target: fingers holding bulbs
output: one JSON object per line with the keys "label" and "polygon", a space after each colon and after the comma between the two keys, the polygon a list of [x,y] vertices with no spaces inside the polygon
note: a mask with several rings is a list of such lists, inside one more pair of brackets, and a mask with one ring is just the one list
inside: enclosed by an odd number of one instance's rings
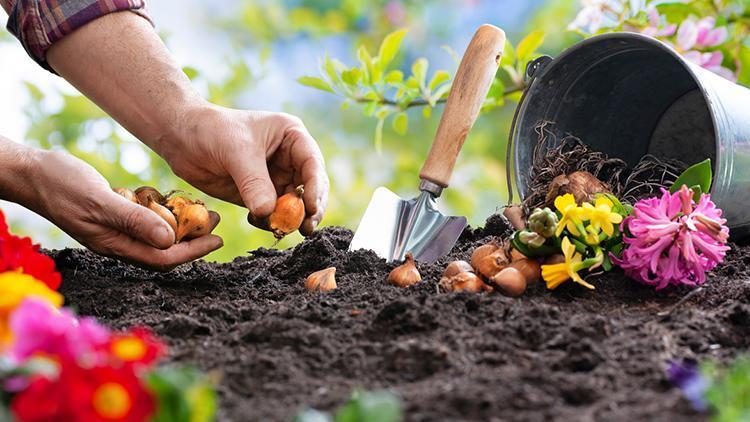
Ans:
{"label": "fingers holding bulbs", "polygon": [[216,226],[220,219],[218,214],[208,210],[203,202],[199,200],[194,201],[180,196],[176,196],[172,193],[163,196],[156,188],[144,186],[132,191],[126,188],[116,188],[112,190],[127,199],[148,208],[169,224],[175,234],[175,243],[200,237],[210,234]]}

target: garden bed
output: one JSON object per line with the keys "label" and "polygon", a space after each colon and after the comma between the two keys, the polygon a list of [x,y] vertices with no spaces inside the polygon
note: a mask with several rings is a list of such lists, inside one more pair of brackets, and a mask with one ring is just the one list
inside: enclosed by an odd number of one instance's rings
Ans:
{"label": "garden bed", "polygon": [[[52,252],[64,280],[61,290],[69,306],[119,328],[142,324],[150,326],[170,345],[170,360],[221,373],[219,419],[229,421],[264,420],[289,421],[297,411],[309,406],[328,411],[345,402],[354,389],[391,389],[403,400],[406,420],[422,421],[449,420],[677,420],[701,418],[664,377],[669,360],[677,358],[729,360],[750,347],[750,285],[745,268],[750,261],[750,248],[732,245],[725,264],[712,274],[701,292],[678,304],[690,289],[671,287],[660,293],[631,281],[617,271],[589,279],[597,288],[591,292],[571,282],[549,292],[541,282],[531,286],[518,300],[497,294],[438,293],[436,284],[448,261],[469,258],[472,250],[493,236],[507,236],[511,231],[500,217],[492,216],[484,229],[466,230],[451,255],[434,264],[418,266],[425,281],[405,290],[385,283],[390,266],[370,252],[346,252],[352,232],[339,228],[324,229],[291,251],[260,250],[226,264],[192,263],[166,274],[144,271],[79,249]],[[328,293],[311,293],[303,287],[304,278],[313,271],[336,265],[338,289]]]}

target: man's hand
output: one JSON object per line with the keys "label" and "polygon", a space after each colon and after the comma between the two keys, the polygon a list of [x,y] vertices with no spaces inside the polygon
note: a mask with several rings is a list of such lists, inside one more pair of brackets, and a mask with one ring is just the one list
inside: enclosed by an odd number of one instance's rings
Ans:
{"label": "man's hand", "polygon": [[202,100],[185,75],[171,58],[164,45],[148,22],[132,13],[114,13],[95,20],[55,43],[47,52],[48,62],[57,72],[100,106],[127,129],[168,161],[175,173],[207,194],[247,207],[250,212],[250,221],[264,229],[263,220],[273,211],[276,197],[299,184],[305,184],[306,218],[301,229],[302,234],[310,234],[321,219],[327,203],[328,183],[319,149],[299,119],[285,114],[233,110],[211,105]]}
{"label": "man's hand", "polygon": [[305,186],[304,200],[306,208],[306,218],[300,230],[303,235],[311,234],[322,218],[327,202],[329,183],[324,167],[323,157],[315,141],[299,119],[288,114],[233,110],[210,105],[185,115],[185,122],[181,126],[184,130],[177,139],[167,139],[161,152],[177,175],[209,195],[240,205],[246,206],[250,212],[249,221],[259,227],[266,229],[263,220],[273,212],[277,197],[301,185]]}
{"label": "man's hand", "polygon": [[[201,257],[221,247],[223,243],[220,237],[212,234],[174,245],[175,235],[170,226],[155,213],[144,207],[129,201],[112,191],[106,180],[90,166],[77,158],[61,152],[50,152],[27,149],[28,158],[26,168],[27,186],[19,192],[18,202],[45,217],[83,245],[101,254],[120,258],[145,267],[165,271],[178,265]],[[212,228],[218,224],[218,214],[212,213]]]}

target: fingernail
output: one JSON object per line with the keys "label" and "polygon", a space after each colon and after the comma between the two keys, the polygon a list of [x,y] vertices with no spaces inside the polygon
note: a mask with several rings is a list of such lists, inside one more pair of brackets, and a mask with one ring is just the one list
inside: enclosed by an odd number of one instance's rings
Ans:
{"label": "fingernail", "polygon": [[152,229],[152,240],[159,244],[164,244],[171,243],[174,238],[174,234],[170,233],[170,230],[166,227],[160,225]]}

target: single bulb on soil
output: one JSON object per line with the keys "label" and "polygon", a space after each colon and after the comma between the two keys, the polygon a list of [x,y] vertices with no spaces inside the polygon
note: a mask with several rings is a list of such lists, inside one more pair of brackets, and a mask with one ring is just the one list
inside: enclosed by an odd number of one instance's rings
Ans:
{"label": "single bulb on soil", "polygon": [[523,274],[515,268],[511,267],[507,267],[490,278],[490,283],[498,288],[500,292],[508,296],[515,297],[521,296],[524,292],[527,286],[527,284]]}
{"label": "single bulb on soil", "polygon": [[195,238],[208,234],[210,231],[210,216],[206,207],[202,204],[192,204],[181,207],[177,221],[176,240],[178,243],[184,238],[188,239]]}
{"label": "single bulb on soil", "polygon": [[481,261],[486,257],[490,255],[500,249],[500,246],[493,242],[481,246],[475,249],[471,257],[471,265],[475,271],[479,271],[479,266]]}
{"label": "single bulb on soil", "polygon": [[523,258],[515,260],[511,263],[509,268],[513,268],[519,271],[523,276],[527,284],[532,284],[537,282],[541,277],[541,268],[538,262],[533,259]]}
{"label": "single bulb on soil", "polygon": [[511,262],[515,262],[515,261],[523,259],[527,259],[527,256],[522,253],[516,249],[511,247],[510,252],[510,256]]}
{"label": "single bulb on soil", "polygon": [[338,288],[335,279],[336,267],[330,267],[313,273],[308,276],[305,283],[305,286],[308,290],[325,292]]}
{"label": "single bulb on soil", "polygon": [[135,203],[139,203],[137,197],[133,191],[129,189],[125,188],[113,188],[113,191],[128,200]]}
{"label": "single bulb on soil", "polygon": [[511,263],[504,250],[501,248],[481,259],[477,265],[476,270],[480,275],[488,279],[507,267]]}
{"label": "single bulb on soil", "polygon": [[303,222],[305,217],[305,206],[302,197],[304,193],[304,186],[300,185],[292,192],[285,194],[278,198],[274,211],[269,217],[269,228],[278,240],[289,234],[299,229]]}
{"label": "single bulb on soil", "polygon": [[440,286],[444,289],[451,292],[470,292],[474,293],[487,292],[492,290],[492,287],[487,285],[475,274],[471,272],[462,272],[450,277],[443,277],[440,281]]}
{"label": "single bulb on soil", "polygon": [[522,208],[518,205],[514,204],[508,206],[503,210],[503,214],[508,220],[511,224],[516,230],[522,230],[527,226],[523,217],[523,213]]}
{"label": "single bulb on soil", "polygon": [[464,261],[452,261],[446,268],[443,274],[443,278],[450,278],[460,273],[465,272],[474,272],[473,268],[468,262]]}
{"label": "single bulb on soil", "polygon": [[401,287],[408,287],[413,285],[422,280],[421,276],[416,266],[413,255],[411,253],[407,253],[403,264],[395,268],[388,274],[388,283]]}

